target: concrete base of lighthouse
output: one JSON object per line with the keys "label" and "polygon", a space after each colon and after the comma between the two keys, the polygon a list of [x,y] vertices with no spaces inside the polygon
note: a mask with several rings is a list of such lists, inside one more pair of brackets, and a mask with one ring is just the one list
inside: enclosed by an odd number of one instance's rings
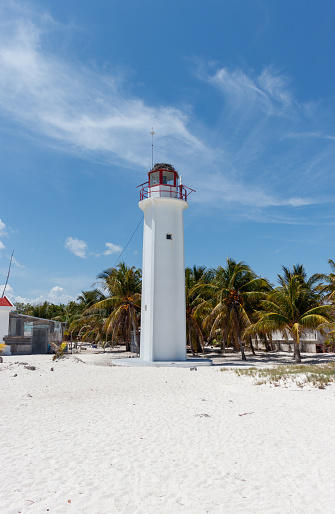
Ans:
{"label": "concrete base of lighthouse", "polygon": [[116,359],[112,361],[112,365],[131,367],[167,367],[190,368],[204,366],[212,366],[213,364],[212,359],[200,358],[189,358],[183,361],[179,360],[173,361],[145,361],[137,356],[133,358]]}

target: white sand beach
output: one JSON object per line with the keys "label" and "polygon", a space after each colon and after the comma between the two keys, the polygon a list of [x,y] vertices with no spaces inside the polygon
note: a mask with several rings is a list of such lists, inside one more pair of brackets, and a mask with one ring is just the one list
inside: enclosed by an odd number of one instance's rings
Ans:
{"label": "white sand beach", "polygon": [[[146,513],[335,513],[335,458],[334,441],[335,407],[335,385],[322,390],[307,387],[301,389],[294,385],[286,387],[256,386],[252,378],[238,376],[230,370],[221,373],[221,366],[205,367],[192,370],[185,368],[127,368],[110,365],[112,354],[91,354],[85,352],[54,362],[50,355],[15,356],[5,357],[0,367],[1,399],[1,440],[0,463],[1,475],[0,512],[8,514],[25,513]],[[240,365],[239,357],[224,356],[220,364]]]}

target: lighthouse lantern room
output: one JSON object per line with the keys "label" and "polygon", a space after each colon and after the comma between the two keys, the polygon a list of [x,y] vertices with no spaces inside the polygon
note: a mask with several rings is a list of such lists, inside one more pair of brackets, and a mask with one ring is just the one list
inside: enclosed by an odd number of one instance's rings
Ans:
{"label": "lighthouse lantern room", "polygon": [[188,206],[187,200],[188,196],[193,190],[184,186],[178,173],[170,164],[159,163],[154,165],[148,175],[148,181],[141,185],[139,206],[144,213],[142,284],[141,331],[140,354],[141,360],[149,362],[162,361],[186,361],[186,332],[185,287],[184,241],[183,222],[183,212]]}
{"label": "lighthouse lantern room", "polygon": [[141,189],[140,194],[140,200],[147,198],[178,198],[186,201],[189,194],[195,190],[184,186],[183,187],[181,177],[172,165],[159,163],[154,165],[152,169],[148,174],[148,181],[140,185]]}

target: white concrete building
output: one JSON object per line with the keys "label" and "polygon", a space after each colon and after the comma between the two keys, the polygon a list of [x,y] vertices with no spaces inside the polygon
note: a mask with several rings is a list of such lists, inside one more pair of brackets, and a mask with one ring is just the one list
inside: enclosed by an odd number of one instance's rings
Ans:
{"label": "white concrete building", "polygon": [[139,206],[144,212],[142,283],[140,358],[144,362],[167,361],[186,361],[186,326],[185,293],[184,237],[183,224],[183,211],[188,207],[187,196],[192,190],[182,185],[178,172],[169,164],[156,164],[148,174],[149,178],[148,182],[142,185]]}
{"label": "white concrete building", "polygon": [[[322,353],[324,348],[324,343],[327,338],[325,334],[317,330],[306,328],[303,334],[300,335],[300,351],[308,353]],[[275,330],[271,335],[271,340],[269,343],[272,349],[272,350],[285,351],[291,352],[294,348],[293,337],[286,331]],[[260,349],[264,349],[264,345],[263,345],[257,341],[256,346],[260,348]]]}

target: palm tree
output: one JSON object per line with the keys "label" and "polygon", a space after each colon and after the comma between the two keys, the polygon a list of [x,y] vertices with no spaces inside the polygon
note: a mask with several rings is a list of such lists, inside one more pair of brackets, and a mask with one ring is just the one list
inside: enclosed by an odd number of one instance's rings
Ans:
{"label": "palm tree", "polygon": [[[88,313],[87,310],[95,303],[105,298],[101,291],[95,289],[88,291],[82,291],[78,297],[76,302],[70,302],[65,306],[64,311],[68,328],[68,334],[70,338],[72,347],[73,336],[76,338],[80,337],[83,340],[94,342],[99,342],[103,334],[103,332],[99,325],[103,316],[100,312]],[[75,341],[75,347],[78,345]]]}
{"label": "palm tree", "polygon": [[332,322],[330,327],[328,327],[329,336],[326,343],[330,350],[335,348],[335,342],[334,344],[335,336],[335,263],[332,259],[328,259],[328,263],[331,268],[330,274],[318,274],[321,282],[318,287],[321,296],[326,304],[330,304],[332,308]]}
{"label": "palm tree", "polygon": [[285,335],[289,334],[292,337],[294,345],[294,353],[293,357],[296,363],[301,363],[300,344],[300,338],[306,328],[312,328],[316,329],[322,324],[328,324],[330,320],[330,306],[320,305],[320,296],[304,283],[299,275],[292,275],[287,281],[283,282],[281,286],[273,290],[269,293],[268,298],[262,301],[262,307],[258,314],[258,321],[246,328],[245,335],[251,335],[268,333],[272,333],[277,330],[281,330]]}
{"label": "palm tree", "polygon": [[44,303],[33,304],[31,305],[27,314],[34,317],[45,319],[52,319],[55,313],[55,308],[56,306],[47,301],[42,302]]}
{"label": "palm tree", "polygon": [[318,274],[319,279],[323,282],[319,287],[320,293],[325,297],[326,301],[331,302],[334,306],[335,302],[335,263],[332,259],[328,259],[328,262],[331,268],[331,272],[328,274]]}
{"label": "palm tree", "polygon": [[209,283],[210,279],[210,272],[206,271],[206,266],[193,266],[193,268],[186,268],[185,273],[185,286],[186,308],[186,319],[187,337],[192,353],[204,352],[204,337],[202,328],[203,320],[203,312],[206,305],[206,301],[203,294],[204,289],[202,286]]}
{"label": "palm tree", "polygon": [[97,278],[102,280],[100,286],[105,293],[105,298],[95,303],[86,312],[91,313],[98,309],[104,309],[107,313],[105,323],[105,329],[107,333],[112,333],[112,340],[122,337],[126,345],[127,352],[130,350],[131,330],[134,334],[135,347],[139,348],[139,343],[137,334],[139,325],[138,321],[140,309],[141,295],[141,270],[134,267],[128,267],[124,262],[120,262],[116,268],[110,268],[99,274]]}
{"label": "palm tree", "polygon": [[[94,311],[83,316],[75,323],[75,327],[78,332],[78,336],[81,340],[86,341],[98,343],[102,341],[105,337],[105,326],[106,318],[103,317],[104,313],[104,310],[95,309]],[[106,342],[104,342],[103,344],[105,349]],[[72,323],[69,328],[73,327]]]}
{"label": "palm tree", "polygon": [[104,299],[105,298],[103,293],[97,289],[93,289],[93,290],[86,291],[82,291],[80,295],[78,295],[77,300],[79,307],[82,311],[84,311],[94,304]]}
{"label": "palm tree", "polygon": [[278,274],[278,280],[280,285],[283,286],[287,285],[292,277],[293,276],[297,276],[299,281],[303,284],[310,289],[315,292],[319,289],[319,284],[323,277],[317,273],[308,278],[306,270],[302,264],[293,265],[293,269],[291,270],[284,266],[282,266],[283,274],[281,275]]}
{"label": "palm tree", "polygon": [[269,287],[268,282],[264,279],[257,276],[245,262],[236,262],[235,260],[228,258],[226,268],[219,267],[216,271],[216,275],[212,283],[206,286],[212,290],[216,297],[215,305],[204,321],[204,326],[211,326],[210,338],[217,329],[221,329],[222,339],[222,344],[225,345],[227,341],[231,341],[236,349],[241,349],[242,360],[246,360],[244,349],[244,342],[243,333],[245,329],[250,323],[250,316],[253,310],[254,303],[265,297],[265,292]]}

